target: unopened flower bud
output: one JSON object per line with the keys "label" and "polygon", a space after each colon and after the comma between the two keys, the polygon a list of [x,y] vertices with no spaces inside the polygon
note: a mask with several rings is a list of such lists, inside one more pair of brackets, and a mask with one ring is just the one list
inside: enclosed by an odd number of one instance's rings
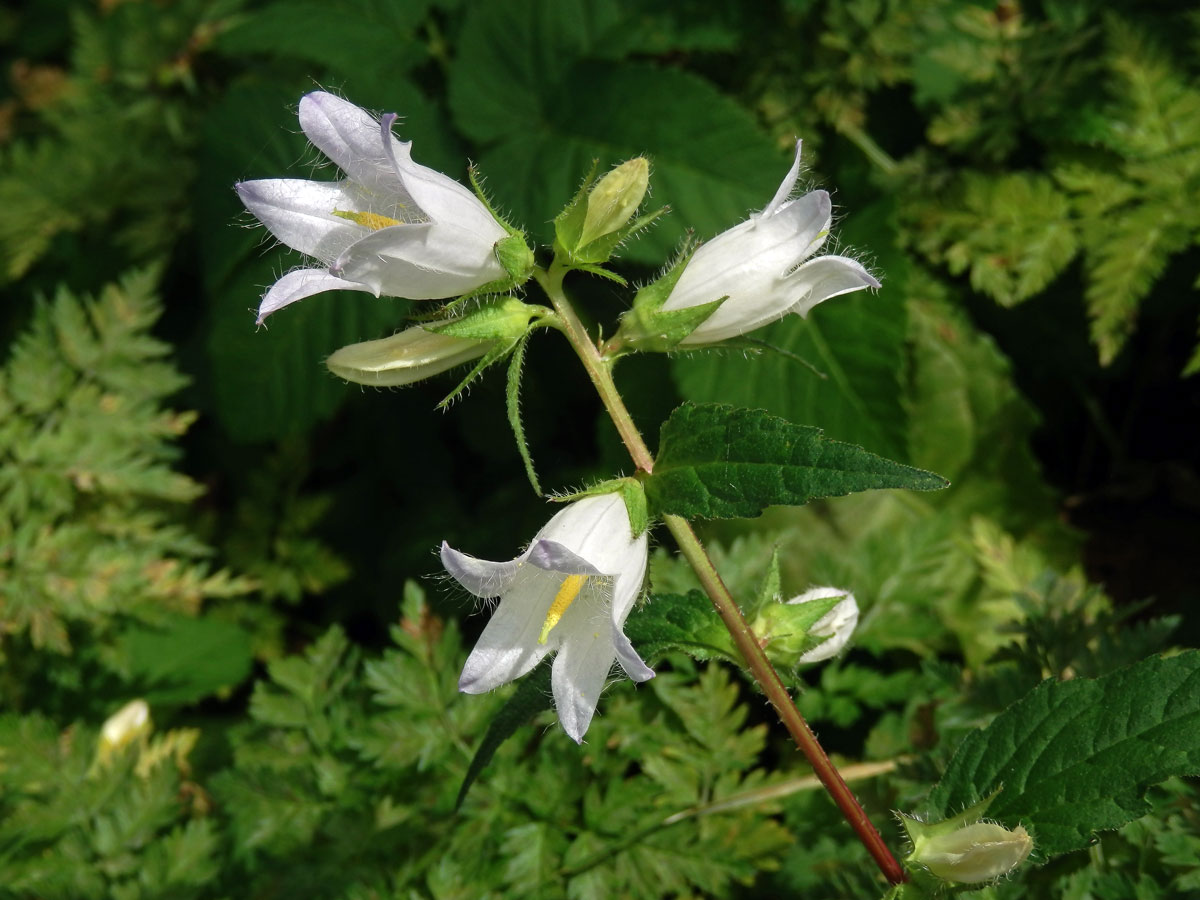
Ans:
{"label": "unopened flower bud", "polygon": [[628,223],[642,201],[649,186],[649,162],[643,157],[637,157],[621,164],[602,177],[592,189],[587,198],[586,213],[578,245],[582,247],[601,237],[613,233]]}
{"label": "unopened flower bud", "polygon": [[137,699],[128,703],[105,721],[101,729],[98,745],[98,754],[100,758],[105,759],[134,741],[149,734],[152,728],[149,707],[143,699]]}
{"label": "unopened flower bud", "polygon": [[859,612],[854,595],[847,591],[832,587],[815,587],[784,603],[768,603],[759,613],[752,627],[772,659],[781,664],[813,663],[828,659],[838,654],[848,643],[857,624]]}
{"label": "unopened flower bud", "polygon": [[572,201],[555,219],[556,252],[563,254],[571,264],[585,267],[606,262],[619,244],[633,233],[646,226],[665,210],[661,210],[633,219],[649,187],[649,162],[642,156],[620,164],[594,183],[590,174]]}
{"label": "unopened flower bud", "polygon": [[1033,846],[1032,839],[1022,825],[1010,830],[998,824],[981,821],[944,833],[917,840],[910,859],[944,880],[969,884],[990,881],[1010,873],[1029,856]]}
{"label": "unopened flower bud", "polygon": [[326,361],[327,367],[336,375],[352,382],[375,386],[398,386],[412,383],[437,375],[463,363],[484,357],[492,350],[509,348],[529,331],[531,319],[549,312],[546,308],[525,303],[513,297],[504,297],[490,303],[480,306],[457,318],[412,327],[387,338],[349,345],[334,352]]}
{"label": "unopened flower bud", "polygon": [[461,364],[484,356],[493,342],[448,336],[415,326],[387,338],[352,344],[337,350],[327,358],[326,365],[331,372],[348,381],[371,386],[398,386],[413,383],[441,373]]}

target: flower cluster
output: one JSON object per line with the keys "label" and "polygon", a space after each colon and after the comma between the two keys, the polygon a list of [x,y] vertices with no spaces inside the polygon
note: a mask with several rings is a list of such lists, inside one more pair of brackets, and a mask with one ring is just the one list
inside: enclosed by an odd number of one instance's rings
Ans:
{"label": "flower cluster", "polygon": [[[345,346],[327,358],[328,369],[347,380],[378,386],[406,385],[478,359],[471,376],[516,349],[532,327],[557,321],[555,312],[507,293],[529,279],[537,268],[523,234],[497,217],[482,196],[412,159],[411,145],[393,136],[394,113],[378,118],[332,94],[318,91],[301,98],[298,117],[305,136],[344,173],[339,181],[270,179],[241,182],[235,187],[243,203],[278,240],[320,264],[288,272],[266,291],[258,310],[257,321],[299,300],[327,290],[350,290],[422,301],[477,296],[480,300],[386,338]],[[442,544],[444,568],[471,594],[500,602],[463,669],[458,687],[466,693],[486,692],[526,674],[553,651],[552,691],[560,720],[569,737],[582,742],[615,661],[634,682],[654,677],[625,634],[624,624],[642,591],[647,565],[645,525],[635,532],[625,498],[615,493],[579,499],[556,514],[521,555],[508,562],[481,561]],[[843,256],[815,256],[829,234],[830,196],[822,190],[792,198],[800,167],[799,143],[794,162],[770,203],[750,219],[705,243],[658,283],[643,291],[621,328],[647,349],[672,349],[726,341],[794,311],[803,315],[824,299],[879,284],[858,262]],[[616,247],[663,211],[635,217],[648,189],[650,162],[639,156],[594,180],[595,171],[555,222],[556,264],[599,274]],[[764,641],[802,663],[828,658],[844,648],[857,620],[857,605],[849,592],[819,588],[763,614]]]}

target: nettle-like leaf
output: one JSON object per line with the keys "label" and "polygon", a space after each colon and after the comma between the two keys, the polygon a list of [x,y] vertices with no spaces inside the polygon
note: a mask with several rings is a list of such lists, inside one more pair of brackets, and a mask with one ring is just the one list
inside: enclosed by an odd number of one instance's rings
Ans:
{"label": "nettle-like leaf", "polygon": [[644,659],[653,660],[673,651],[680,651],[701,660],[719,658],[740,665],[740,658],[732,646],[730,635],[707,596],[697,589],[684,594],[652,594],[648,600],[633,611],[625,623],[625,632]]}
{"label": "nettle-like leaf", "polygon": [[480,169],[491,176],[496,196],[542,243],[551,244],[554,229],[549,225],[596,158],[601,168],[643,154],[652,158],[654,199],[669,201],[676,212],[623,249],[628,256],[657,266],[691,227],[706,238],[734,224],[770,198],[787,164],[750,114],[708,82],[688,72],[627,60],[628,55],[692,46],[704,36],[686,24],[679,25],[640,4],[549,0],[518,0],[506,5],[474,4],[467,10],[457,54],[462,63],[450,70],[450,105],[458,127],[486,148],[478,159]]}
{"label": "nettle-like leaf", "polygon": [[1200,651],[1189,651],[1172,658],[1151,658],[1096,680],[1047,681],[962,742],[928,802],[936,816],[948,816],[1000,790],[987,814],[1008,825],[1025,824],[1034,836],[1038,853],[1050,857],[1087,846],[1094,832],[1117,827],[1148,812],[1145,790],[1173,775],[1200,774]]}
{"label": "nettle-like leaf", "polygon": [[770,505],[802,505],[810,500],[881,488],[937,490],[949,485],[941,476],[884,459],[856,446],[826,439],[818,428],[793,424],[760,410],[739,409],[719,404],[686,404],[676,409],[662,428],[654,472],[644,481],[649,504],[654,513],[709,518],[755,517]]}

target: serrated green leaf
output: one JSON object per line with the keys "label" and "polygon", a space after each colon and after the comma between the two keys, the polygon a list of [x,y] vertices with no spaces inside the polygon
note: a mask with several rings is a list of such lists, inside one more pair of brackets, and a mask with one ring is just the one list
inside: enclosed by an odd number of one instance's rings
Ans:
{"label": "serrated green leaf", "polygon": [[1144,796],[1147,788],[1169,777],[1200,772],[1200,651],[1189,651],[1173,658],[1151,658],[1096,680],[1047,681],[1005,711],[987,727],[969,735],[959,747],[929,801],[937,815],[947,816],[1002,788],[987,814],[1006,824],[1024,823],[1033,832],[1038,853],[1051,857],[1087,846],[1094,832],[1115,828],[1144,814],[1149,808]]}
{"label": "serrated green leaf", "polygon": [[733,647],[729,633],[707,596],[695,589],[685,594],[652,594],[646,602],[635,608],[625,623],[625,633],[644,658],[653,660],[673,651],[680,651],[701,660],[720,658],[737,665],[741,665],[741,658]]}
{"label": "serrated green leaf", "polygon": [[[655,198],[668,201],[676,212],[626,248],[626,256],[657,264],[691,227],[706,238],[744,219],[746,211],[766,204],[788,165],[749,114],[702,79],[685,72],[638,63],[613,62],[641,48],[657,23],[617,2],[520,0],[506,5],[478,4],[470,8],[458,52],[475,63],[452,70],[449,101],[458,126],[488,148],[478,161],[483,172],[505,175],[503,184],[496,178],[497,197],[547,245],[554,238],[551,224],[596,158],[601,169],[643,153],[652,159]],[[662,44],[661,27],[652,44]]]}
{"label": "serrated green leaf", "polygon": [[824,438],[820,429],[793,424],[760,410],[739,409],[719,404],[685,404],[675,410],[663,426],[654,471],[645,481],[650,508],[656,513],[708,518],[755,517],[770,505],[802,505],[810,500],[881,488],[937,490],[949,485],[941,476],[884,459],[858,447]]}

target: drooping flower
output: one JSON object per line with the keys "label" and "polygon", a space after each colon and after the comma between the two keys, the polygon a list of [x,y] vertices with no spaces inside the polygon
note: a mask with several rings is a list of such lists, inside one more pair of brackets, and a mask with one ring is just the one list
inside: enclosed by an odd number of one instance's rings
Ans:
{"label": "drooping flower", "polygon": [[715,311],[679,343],[683,346],[712,343],[741,335],[793,312],[804,316],[819,303],[834,296],[880,285],[860,263],[847,257],[831,255],[814,257],[828,236],[831,220],[830,194],[820,189],[789,200],[800,172],[800,145],[797,141],[795,161],[770,203],[759,213],[701,245],[690,258],[662,307],[663,312],[692,308],[728,297]]}
{"label": "drooping flower", "polygon": [[306,136],[347,175],[342,181],[328,182],[293,179],[266,179],[238,183],[236,188],[244,205],[284,244],[320,261],[323,267],[289,271],[266,292],[258,311],[258,322],[286,305],[327,290],[352,290],[419,300],[455,297],[494,283],[507,287],[526,278],[532,265],[532,254],[521,235],[502,224],[479,198],[453,179],[412,161],[410,144],[391,135],[396,114],[387,114],[379,121],[360,108],[327,92],[313,92],[300,99],[298,120]]}
{"label": "drooping flower", "polygon": [[597,700],[616,659],[630,679],[641,682],[654,676],[623,632],[624,623],[640,593],[647,565],[647,537],[643,534],[634,538],[624,500],[614,493],[577,500],[559,512],[540,530],[528,548],[514,560],[494,563],[467,556],[443,543],[440,558],[448,573],[471,593],[480,598],[499,597],[499,604],[463,668],[458,689],[471,695],[486,692],[527,674],[551,651],[556,651],[552,669],[553,695],[560,722],[570,737],[580,743],[596,710]]}

